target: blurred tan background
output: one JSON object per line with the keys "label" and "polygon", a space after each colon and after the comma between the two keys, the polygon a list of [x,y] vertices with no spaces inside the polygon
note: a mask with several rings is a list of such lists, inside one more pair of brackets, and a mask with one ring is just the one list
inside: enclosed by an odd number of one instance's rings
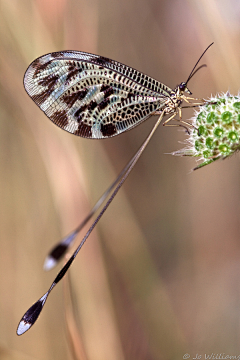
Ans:
{"label": "blurred tan background", "polygon": [[[181,148],[186,134],[177,128],[159,128],[128,180],[81,251],[67,278],[54,289],[39,319],[32,329],[20,338],[15,333],[18,322],[30,305],[46,292],[60,267],[44,274],[42,267],[45,256],[54,244],[78,225],[94,203],[138,148],[156,121],[154,117],[135,129],[112,139],[97,141],[78,138],[61,130],[52,124],[25,93],[22,81],[27,66],[37,57],[49,52],[66,49],[79,50],[100,54],[129,65],[161,81],[172,88],[187,78],[198,58],[210,43],[215,42],[201,61],[208,66],[195,75],[188,85],[194,96],[206,98],[215,93],[229,90],[234,94],[238,94],[240,78],[240,2],[235,0],[37,0],[0,0],[0,201],[0,359],[32,359],[129,360],[182,359],[187,352],[191,358],[212,354],[240,355],[240,163],[238,154],[226,161],[218,161],[193,173],[189,172],[196,164],[193,159],[175,157],[166,154]],[[193,110],[183,110],[185,121],[192,116]]]}

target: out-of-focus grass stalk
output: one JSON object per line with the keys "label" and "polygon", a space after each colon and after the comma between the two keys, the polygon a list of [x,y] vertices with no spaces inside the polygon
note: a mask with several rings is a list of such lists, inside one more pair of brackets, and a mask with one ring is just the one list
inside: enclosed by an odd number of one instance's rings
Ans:
{"label": "out-of-focus grass stalk", "polygon": [[[236,76],[240,70],[238,51],[236,51],[236,41],[238,41],[238,36],[235,30],[234,21],[234,16],[236,10],[234,6],[230,6],[227,2],[222,3],[220,7],[218,0],[202,0],[201,2],[188,0],[188,4],[192,10],[192,14],[200,26],[199,33],[199,37],[203,46],[206,44],[206,38],[210,36],[213,39],[220,50],[220,53],[216,53],[213,57],[212,63],[208,64],[209,68],[210,68],[216,84],[225,91],[230,89],[223,89],[227,84],[231,84],[231,91],[237,92],[239,88],[239,82]],[[226,26],[226,20],[224,20],[224,12],[230,20],[232,14],[232,26]]]}

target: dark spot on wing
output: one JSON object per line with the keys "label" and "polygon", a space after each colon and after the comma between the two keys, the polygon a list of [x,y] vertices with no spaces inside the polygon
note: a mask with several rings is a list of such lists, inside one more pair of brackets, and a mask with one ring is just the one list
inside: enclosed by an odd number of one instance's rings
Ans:
{"label": "dark spot on wing", "polygon": [[68,246],[63,244],[60,244],[58,245],[51,251],[50,256],[51,257],[56,261],[58,261],[65,253],[68,248]]}
{"label": "dark spot on wing", "polygon": [[42,309],[43,305],[42,301],[40,300],[37,301],[37,302],[32,305],[24,315],[22,319],[22,322],[23,320],[25,324],[33,325],[37,319]]}
{"label": "dark spot on wing", "polygon": [[88,105],[88,107],[87,105],[88,110],[94,110],[97,106],[98,105],[96,101],[92,100]]}
{"label": "dark spot on wing", "polygon": [[110,102],[110,100],[111,99],[107,98],[105,99],[101,102],[98,104],[98,109],[101,110],[102,110],[107,107]]}
{"label": "dark spot on wing", "polygon": [[37,104],[40,105],[48,98],[51,93],[50,91],[50,93],[46,90],[47,91],[43,91],[42,93],[35,95],[32,96],[32,100]]}
{"label": "dark spot on wing", "polygon": [[65,110],[61,110],[63,111],[57,111],[53,114],[50,117],[49,115],[50,120],[60,127],[63,128],[68,125],[68,118],[67,114]]}
{"label": "dark spot on wing", "polygon": [[111,63],[112,61],[111,59],[103,57],[99,56],[101,57],[94,58],[93,61],[94,63],[98,65],[103,66],[108,63]]}
{"label": "dark spot on wing", "polygon": [[58,76],[56,75],[50,75],[46,77],[39,81],[39,85],[46,87],[47,87],[47,89],[42,91],[40,94],[33,95],[32,97],[33,101],[40,105],[45,101],[46,101],[49,96],[50,96],[54,89],[54,87],[58,80]]}
{"label": "dark spot on wing", "polygon": [[86,95],[87,95],[88,91],[87,89],[82,89],[84,90],[77,91],[70,94],[66,94],[62,96],[61,100],[67,104],[70,108],[77,100],[83,100]]}
{"label": "dark spot on wing", "polygon": [[70,66],[68,70],[69,71],[66,79],[66,82],[73,79],[76,75],[80,74],[83,70],[84,69],[73,67],[75,66]]}
{"label": "dark spot on wing", "polygon": [[51,54],[51,55],[53,58],[62,57],[64,56],[64,52],[54,52],[52,53]]}
{"label": "dark spot on wing", "polygon": [[106,137],[114,135],[117,131],[116,128],[117,127],[113,124],[110,123],[105,125],[101,124],[101,131],[103,136]]}
{"label": "dark spot on wing", "polygon": [[112,87],[108,87],[104,92],[104,98],[106,99],[107,98],[114,93],[114,91]]}
{"label": "dark spot on wing", "polygon": [[90,138],[92,137],[92,133],[91,128],[93,128],[89,125],[83,124],[85,123],[80,122],[80,123],[77,130],[74,133],[74,135],[82,136],[83,137]]}
{"label": "dark spot on wing", "polygon": [[104,83],[101,87],[100,92],[103,92],[110,88],[110,86],[105,84]]}
{"label": "dark spot on wing", "polygon": [[51,62],[51,60],[48,61],[42,64],[40,61],[40,59],[36,59],[31,65],[31,67],[35,69],[35,71],[33,75],[33,78],[35,78],[39,72],[44,71],[48,66]]}
{"label": "dark spot on wing", "polygon": [[68,269],[71,265],[74,259],[74,258],[73,254],[71,257],[60,271],[56,277],[54,281],[55,285],[56,284],[63,278],[66,273]]}
{"label": "dark spot on wing", "polygon": [[[32,62],[31,67],[35,69],[36,69],[33,75],[33,78],[35,78],[39,72],[40,72],[44,71],[53,60],[53,59],[47,61],[43,63],[41,62],[42,60],[42,58],[39,58]],[[52,53],[51,55],[53,58],[62,57],[64,56],[64,53],[62,52],[54,52],[56,53]]]}
{"label": "dark spot on wing", "polygon": [[78,122],[81,120],[81,116],[84,111],[88,108],[88,105],[86,104],[82,106],[75,112],[74,116]]}
{"label": "dark spot on wing", "polygon": [[57,81],[59,77],[56,75],[51,75],[47,76],[39,81],[39,85],[48,87],[48,89],[49,89],[53,90],[52,89]]}

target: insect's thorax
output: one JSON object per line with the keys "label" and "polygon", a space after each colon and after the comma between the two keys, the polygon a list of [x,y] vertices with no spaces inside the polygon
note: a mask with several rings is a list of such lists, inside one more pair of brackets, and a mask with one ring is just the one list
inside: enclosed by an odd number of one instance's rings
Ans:
{"label": "insect's thorax", "polygon": [[181,91],[179,94],[179,91],[174,90],[171,94],[167,101],[166,100],[165,107],[165,114],[167,114],[174,113],[180,106],[183,100],[184,96]]}
{"label": "insect's thorax", "polygon": [[168,114],[176,112],[176,111],[180,106],[182,103],[186,98],[185,94],[184,93],[192,94],[190,90],[187,87],[187,83],[183,82],[182,82],[173,90],[172,91],[167,101],[166,102],[165,114]]}

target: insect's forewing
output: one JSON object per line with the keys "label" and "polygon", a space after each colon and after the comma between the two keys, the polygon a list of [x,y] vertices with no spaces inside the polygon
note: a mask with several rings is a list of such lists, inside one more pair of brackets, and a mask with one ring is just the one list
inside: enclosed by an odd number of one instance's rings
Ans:
{"label": "insect's forewing", "polygon": [[27,92],[32,99],[49,118],[53,122],[64,130],[79,136],[90,138],[104,138],[114,136],[132,128],[163,107],[172,90],[163,84],[127,66],[107,58],[82,52],[70,51],[66,51],[47,54],[33,61],[26,71],[24,78],[24,85]]}

